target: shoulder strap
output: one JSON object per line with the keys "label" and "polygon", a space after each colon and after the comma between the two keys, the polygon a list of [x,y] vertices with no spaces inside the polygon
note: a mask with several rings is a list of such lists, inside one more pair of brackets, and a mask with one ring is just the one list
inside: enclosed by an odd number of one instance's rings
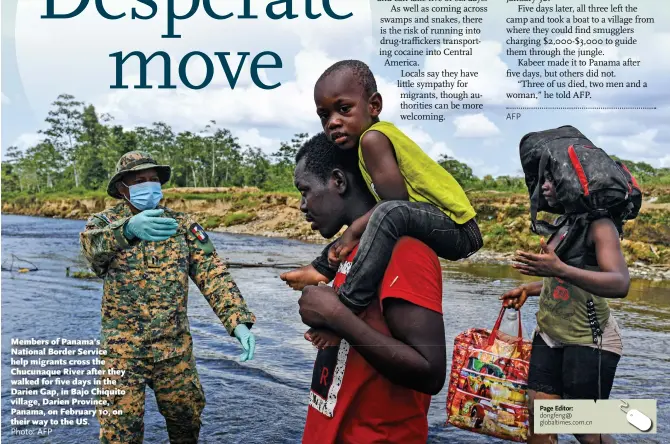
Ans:
{"label": "shoulder strap", "polygon": [[582,268],[585,264],[586,245],[585,243],[590,223],[589,216],[585,213],[579,214],[569,214],[565,216],[565,223],[568,224],[568,229],[566,234],[559,242],[554,251],[561,260],[571,266]]}

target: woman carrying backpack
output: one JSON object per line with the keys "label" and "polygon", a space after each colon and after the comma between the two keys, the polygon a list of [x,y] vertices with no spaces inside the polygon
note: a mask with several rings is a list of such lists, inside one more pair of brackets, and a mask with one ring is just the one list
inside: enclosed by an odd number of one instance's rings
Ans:
{"label": "woman carrying backpack", "polygon": [[[542,281],[522,285],[500,296],[504,305],[518,310],[529,296],[540,296],[537,327],[534,333],[528,380],[528,404],[530,416],[528,443],[557,443],[557,435],[533,433],[533,408],[535,399],[608,399],[611,390],[617,366],[623,350],[619,327],[608,306],[607,298],[624,298],[628,293],[630,282],[628,269],[620,247],[620,236],[623,218],[631,213],[612,217],[613,211],[593,211],[570,204],[570,196],[558,196],[555,174],[561,174],[561,190],[570,190],[568,173],[559,169],[576,165],[579,187],[588,186],[584,170],[590,172],[586,165],[580,165],[572,143],[588,140],[573,127],[562,127],[557,129],[525,136],[521,144],[522,160],[531,197],[534,231],[550,236],[548,242],[541,238],[539,254],[517,251],[514,267],[525,275],[543,277]],[[574,435],[580,443],[614,443],[614,439],[608,435]],[[535,220],[535,212],[539,209],[562,214],[553,225]],[[551,162],[552,155],[555,161],[566,149],[571,160]],[[532,150],[546,151],[553,144],[555,150],[539,160],[544,153]],[[591,191],[586,187],[586,195],[595,194],[596,183]],[[543,223],[544,229],[537,228]]]}

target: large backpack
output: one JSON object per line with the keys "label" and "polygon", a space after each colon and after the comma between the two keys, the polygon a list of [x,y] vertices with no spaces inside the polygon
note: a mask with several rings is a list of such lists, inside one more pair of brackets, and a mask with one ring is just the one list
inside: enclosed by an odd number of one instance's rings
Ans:
{"label": "large backpack", "polygon": [[[614,160],[603,150],[597,147],[577,129],[571,126],[563,126],[553,129],[526,134],[521,140],[519,148],[521,161],[530,198],[532,229],[539,234],[547,234],[547,224],[537,221],[538,210],[561,214],[588,214],[595,217],[608,216],[621,221],[633,219],[637,216],[642,203],[642,194],[636,180],[622,163]],[[551,208],[540,191],[547,170],[553,176],[559,206]]]}

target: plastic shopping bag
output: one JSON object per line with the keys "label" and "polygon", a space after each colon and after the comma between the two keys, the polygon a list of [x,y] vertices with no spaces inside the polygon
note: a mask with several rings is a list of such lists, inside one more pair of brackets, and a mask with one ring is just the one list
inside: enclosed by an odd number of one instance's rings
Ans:
{"label": "plastic shopping bag", "polygon": [[506,308],[503,306],[493,330],[472,328],[459,334],[455,339],[447,402],[447,423],[466,430],[518,442],[526,442],[529,417],[526,392],[531,348],[531,342],[522,338],[521,312],[518,317],[518,336],[514,337],[499,331]]}

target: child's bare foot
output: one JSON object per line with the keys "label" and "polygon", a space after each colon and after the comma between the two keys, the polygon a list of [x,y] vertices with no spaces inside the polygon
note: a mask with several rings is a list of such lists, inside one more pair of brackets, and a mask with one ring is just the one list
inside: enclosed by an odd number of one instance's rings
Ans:
{"label": "child's bare foot", "polygon": [[290,287],[295,290],[299,291],[303,290],[305,286],[312,285],[316,285],[320,282],[329,282],[328,278],[320,273],[310,264],[294,270],[281,274],[280,277]]}
{"label": "child's bare foot", "polygon": [[327,347],[336,346],[340,344],[341,339],[331,331],[326,329],[316,329],[310,328],[304,335],[305,339],[311,342],[315,346],[320,349],[323,349]]}

